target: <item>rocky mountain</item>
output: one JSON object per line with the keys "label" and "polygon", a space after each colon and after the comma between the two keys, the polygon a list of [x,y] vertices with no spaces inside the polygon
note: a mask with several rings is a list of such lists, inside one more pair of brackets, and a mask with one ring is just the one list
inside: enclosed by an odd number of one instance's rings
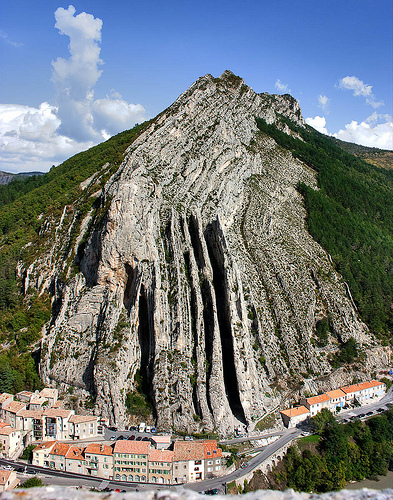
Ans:
{"label": "rocky mountain", "polygon": [[[121,425],[128,421],[126,406],[129,396],[145,393],[159,428],[193,431],[216,430],[225,434],[241,422],[251,427],[269,411],[302,393],[331,389],[356,377],[363,379],[390,362],[390,347],[383,347],[360,317],[348,286],[333,264],[332,258],[308,233],[306,208],[299,184],[318,191],[317,170],[294,155],[258,127],[256,118],[303,143],[299,131],[306,129],[298,102],[288,95],[257,94],[238,77],[227,71],[217,79],[207,75],[199,79],[156,119],[140,127],[118,168],[107,162],[79,185],[77,198],[63,206],[61,212],[38,215],[39,229],[38,239],[25,245],[30,257],[19,260],[18,274],[26,295],[34,291],[52,296],[52,317],[44,326],[41,349],[40,372],[43,382],[89,400],[94,410]],[[332,368],[331,359],[350,338],[363,350],[360,361],[352,367]],[[327,325],[325,343],[319,342],[316,333],[323,322]]]}
{"label": "rocky mountain", "polygon": [[16,174],[0,171],[0,185],[6,185],[10,183],[13,180],[17,178],[42,175],[44,174],[41,172],[29,172]]}

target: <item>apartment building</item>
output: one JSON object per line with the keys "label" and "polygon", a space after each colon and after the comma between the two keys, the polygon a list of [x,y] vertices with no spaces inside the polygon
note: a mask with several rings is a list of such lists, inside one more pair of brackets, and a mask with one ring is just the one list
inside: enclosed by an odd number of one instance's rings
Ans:
{"label": "apartment building", "polygon": [[36,465],[42,467],[49,467],[49,460],[50,454],[53,448],[57,443],[56,441],[48,441],[41,444],[34,448],[33,453],[32,465]]}
{"label": "apartment building", "polygon": [[69,447],[65,455],[65,471],[82,474],[87,474],[85,459],[83,455],[83,450],[78,447],[73,445],[69,445]]}
{"label": "apartment building", "polygon": [[115,443],[113,452],[114,468],[114,479],[124,481],[143,482],[147,482],[148,476],[149,453],[151,446],[150,441],[136,441],[120,440]]}
{"label": "apartment building", "polygon": [[99,443],[89,444],[84,450],[84,454],[86,474],[89,474],[93,476],[101,477],[107,479],[113,479],[113,465],[114,459],[112,447]]}
{"label": "apartment building", "polygon": [[0,452],[0,456],[3,458],[13,458],[17,451],[23,449],[23,439],[22,433],[14,428],[8,424],[4,422],[0,422],[0,443],[1,447]]}
{"label": "apartment building", "polygon": [[84,416],[80,415],[74,415],[74,414],[70,416],[69,421],[68,434],[71,439],[82,439],[94,437],[98,436],[98,417],[89,415]]}
{"label": "apartment building", "polygon": [[171,484],[173,479],[172,469],[173,463],[174,452],[169,450],[159,449],[150,449],[149,454],[149,470],[148,481],[152,483],[165,484]]}
{"label": "apartment building", "polygon": [[205,479],[204,457],[205,453],[203,442],[199,441],[174,441],[173,478],[175,483],[181,483],[192,482]]}

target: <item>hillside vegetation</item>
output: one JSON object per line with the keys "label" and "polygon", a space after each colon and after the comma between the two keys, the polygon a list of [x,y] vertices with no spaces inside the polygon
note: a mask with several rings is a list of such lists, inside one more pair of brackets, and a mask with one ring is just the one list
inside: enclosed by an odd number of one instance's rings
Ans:
{"label": "hillside vegetation", "polygon": [[41,248],[39,231],[50,215],[55,220],[59,220],[64,206],[71,205],[82,215],[94,205],[95,198],[82,193],[79,184],[107,165],[97,189],[101,188],[109,177],[116,171],[123,159],[124,151],[148,126],[148,122],[110,138],[105,142],[74,156],[44,175],[16,179],[6,186],[0,186],[0,341],[4,350],[0,357],[0,392],[39,388],[40,382],[35,370],[35,364],[29,353],[40,338],[42,326],[51,316],[50,297],[46,294],[38,295],[30,290],[26,296],[21,295],[21,281],[17,274],[17,264],[20,259],[26,264],[38,256]]}
{"label": "hillside vegetation", "polygon": [[264,120],[257,119],[257,124],[260,130],[274,138],[278,144],[291,151],[293,155],[318,172],[318,191],[304,184],[299,185],[299,190],[303,194],[308,216],[307,220],[309,232],[331,256],[337,269],[341,273],[348,285],[362,318],[374,332],[385,342],[392,341],[393,319],[393,171],[379,168],[369,164],[342,149],[336,142],[309,127],[303,129],[282,117],[282,120],[304,140],[295,138],[281,131],[275,125],[267,125]]}

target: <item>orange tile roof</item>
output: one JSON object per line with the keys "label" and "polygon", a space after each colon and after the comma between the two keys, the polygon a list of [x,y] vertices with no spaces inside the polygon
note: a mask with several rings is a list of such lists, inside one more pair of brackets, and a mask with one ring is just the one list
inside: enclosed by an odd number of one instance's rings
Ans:
{"label": "orange tile roof", "polygon": [[11,394],[6,393],[2,393],[0,396],[0,404],[4,403],[6,401],[10,398],[12,398],[13,401],[13,395]]}
{"label": "orange tile roof", "polygon": [[8,427],[4,427],[0,429],[0,435],[9,435],[15,431],[15,429],[13,427],[9,426]]}
{"label": "orange tile roof", "polygon": [[149,453],[149,461],[152,462],[162,462],[171,463],[173,460],[174,452],[169,450],[161,450],[151,449]]}
{"label": "orange tile roof", "polygon": [[309,405],[313,405],[319,403],[326,402],[324,401],[329,401],[330,397],[326,394],[321,394],[313,397],[311,397],[306,399]]}
{"label": "orange tile roof", "polygon": [[80,415],[71,415],[71,418],[70,416],[69,421],[76,424],[78,423],[82,423],[92,421],[97,421],[98,419],[98,417],[97,416],[85,415],[86,416]]}
{"label": "orange tile roof", "polygon": [[343,392],[347,394],[349,393],[358,392],[360,389],[358,384],[352,384],[354,385],[345,386],[340,388]]}
{"label": "orange tile roof", "polygon": [[1,485],[5,485],[9,479],[9,475],[10,476],[12,471],[8,471],[6,470],[0,469],[0,483]]}
{"label": "orange tile roof", "polygon": [[337,390],[334,390],[326,392],[327,395],[332,399],[340,398],[341,397],[345,397],[345,393],[340,389],[335,389]]}
{"label": "orange tile roof", "polygon": [[72,445],[70,444],[63,443],[59,442],[57,442],[53,449],[50,452],[51,454],[61,456],[65,456],[69,450]]}
{"label": "orange tile roof", "polygon": [[73,414],[73,412],[72,410],[68,410],[51,408],[47,408],[44,412],[44,416],[53,417],[51,418],[57,417],[66,418]]}
{"label": "orange tile roof", "polygon": [[11,425],[3,421],[0,421],[0,428],[8,427]]}
{"label": "orange tile roof", "polygon": [[44,412],[44,410],[29,410],[23,409],[25,410],[21,410],[18,414],[18,416],[21,416],[25,418],[41,418]]}
{"label": "orange tile roof", "polygon": [[[221,457],[222,455],[222,450],[219,448],[217,448],[217,441],[215,440],[206,440],[203,442],[204,448],[204,458],[206,459],[214,457]],[[213,453],[215,449],[216,453]],[[211,452],[208,455],[207,452]]]}
{"label": "orange tile roof", "polygon": [[41,390],[40,395],[45,398],[50,398],[57,397],[58,393],[58,390],[53,388],[45,388]]}
{"label": "orange tile roof", "polygon": [[280,413],[290,418],[306,414],[310,414],[310,411],[304,406],[299,406],[301,407],[291,408],[286,410],[282,410]]}
{"label": "orange tile roof", "polygon": [[49,448],[53,447],[57,442],[58,441],[48,441],[39,445],[33,449],[33,453],[35,451],[46,450]]}
{"label": "orange tile roof", "polygon": [[142,454],[146,455],[149,453],[150,445],[150,441],[136,441],[120,440],[116,441],[113,452],[115,453],[138,454]]}
{"label": "orange tile roof", "polygon": [[113,450],[111,446],[106,445],[99,443],[92,443],[94,444],[89,444],[85,449],[85,454],[92,454],[101,455],[112,456],[113,454]]}
{"label": "orange tile roof", "polygon": [[21,402],[17,401],[11,401],[7,406],[5,409],[5,410],[15,414],[19,412],[21,410],[26,408],[26,403]]}
{"label": "orange tile roof", "polygon": [[174,446],[174,461],[202,460],[204,457],[204,447],[203,442],[183,441],[175,441]]}
{"label": "orange tile roof", "polygon": [[80,460],[84,460],[84,458],[82,454],[82,450],[80,448],[71,445],[65,456],[68,459]]}

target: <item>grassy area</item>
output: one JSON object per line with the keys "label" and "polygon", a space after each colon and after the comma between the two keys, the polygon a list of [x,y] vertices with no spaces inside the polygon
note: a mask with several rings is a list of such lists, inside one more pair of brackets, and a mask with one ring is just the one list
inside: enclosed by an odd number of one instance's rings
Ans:
{"label": "grassy area", "polygon": [[276,422],[276,418],[273,414],[269,414],[256,423],[256,427],[259,431],[263,431],[272,428]]}

